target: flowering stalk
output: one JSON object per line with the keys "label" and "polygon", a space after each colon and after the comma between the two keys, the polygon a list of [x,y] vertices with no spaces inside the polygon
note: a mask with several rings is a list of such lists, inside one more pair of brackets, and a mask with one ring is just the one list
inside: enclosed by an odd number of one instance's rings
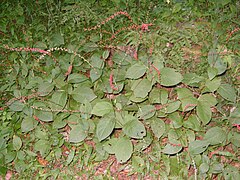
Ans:
{"label": "flowering stalk", "polygon": [[114,86],[113,81],[113,73],[111,72],[109,79],[109,83],[112,90],[116,90],[117,92],[118,88]]}
{"label": "flowering stalk", "polygon": [[228,42],[232,35],[237,32],[240,31],[240,28],[235,28],[234,30],[230,32],[226,40]]}
{"label": "flowering stalk", "polygon": [[119,11],[114,14],[107,18],[99,24],[93,27],[89,28],[85,28],[84,31],[90,31],[95,30],[99,28],[103,25],[107,23],[109,21],[113,19],[117,16],[119,15],[123,15],[127,17],[131,23],[132,22],[133,22],[131,17],[127,12],[121,11]]}
{"label": "flowering stalk", "polygon": [[17,48],[11,48],[7,45],[3,46],[7,49],[9,49],[11,51],[18,51],[33,52],[38,52],[44,54],[44,55],[49,54],[50,54],[50,52],[37,48],[24,47],[22,48],[23,47]]}

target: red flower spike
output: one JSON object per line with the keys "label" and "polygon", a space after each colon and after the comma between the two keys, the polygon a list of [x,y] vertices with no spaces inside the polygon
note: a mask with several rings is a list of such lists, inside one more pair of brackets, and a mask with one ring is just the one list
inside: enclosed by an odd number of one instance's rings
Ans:
{"label": "red flower spike", "polygon": [[113,83],[113,73],[111,73],[109,79],[109,83],[112,90],[116,90],[117,92],[118,88],[115,87]]}

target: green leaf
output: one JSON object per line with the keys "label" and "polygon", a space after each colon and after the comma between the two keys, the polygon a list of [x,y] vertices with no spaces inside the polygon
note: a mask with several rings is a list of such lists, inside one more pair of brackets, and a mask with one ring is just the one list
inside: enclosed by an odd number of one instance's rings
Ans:
{"label": "green leaf", "polygon": [[207,91],[208,89],[211,93],[212,92],[216,91],[219,87],[221,83],[221,79],[219,78],[215,78],[212,80],[206,80],[205,87],[206,85]]}
{"label": "green leaf", "polygon": [[177,3],[173,6],[172,13],[178,13],[182,8],[181,3]]}
{"label": "green leaf", "polygon": [[85,102],[85,100],[89,101],[90,102],[96,98],[97,97],[94,93],[92,89],[86,86],[79,85],[72,93],[72,96],[75,101],[76,99],[76,101],[81,103]]}
{"label": "green leaf", "polygon": [[231,166],[232,165],[227,165],[227,167],[225,167],[223,173],[224,177],[222,177],[226,180],[239,180],[240,178],[240,176],[239,167]]}
{"label": "green leaf", "polygon": [[140,119],[144,119],[145,120],[151,118],[153,116],[154,116],[156,110],[155,106],[151,105],[145,105],[141,107],[140,107],[138,111],[137,115]]}
{"label": "green leaf", "polygon": [[[217,53],[216,48],[215,50],[214,48],[210,50],[208,54],[208,61],[209,65],[213,68],[216,68],[217,70],[217,74],[219,75],[225,72],[227,68],[227,63],[223,61],[221,57],[220,58],[218,51]],[[209,76],[212,77],[214,76]]]}
{"label": "green leaf", "polygon": [[18,112],[23,110],[25,106],[26,105],[21,102],[17,100],[18,101],[15,101],[9,106],[10,110],[15,111],[17,111]]}
{"label": "green leaf", "polygon": [[91,69],[90,72],[90,77],[92,81],[93,82],[94,82],[100,78],[102,74],[102,69],[94,68],[95,69]]}
{"label": "green leaf", "polygon": [[165,130],[165,125],[164,121],[158,118],[153,118],[155,119],[151,120],[150,125],[153,132],[156,138],[157,137],[158,139],[164,134]]}
{"label": "green leaf", "polygon": [[152,84],[149,80],[145,79],[140,80],[136,81],[135,81],[132,87],[130,88],[133,90],[134,94],[135,97],[140,98],[145,98],[151,90],[152,88]]}
{"label": "green leaf", "polygon": [[92,114],[99,116],[102,116],[111,112],[113,112],[113,107],[111,103],[103,101],[104,102],[100,102],[96,103],[92,110]]}
{"label": "green leaf", "polygon": [[189,150],[190,154],[195,155],[197,155],[205,151],[208,147],[210,143],[206,141],[202,140],[196,140],[189,143]]}
{"label": "green leaf", "polygon": [[35,108],[34,113],[34,115],[42,121],[47,122],[53,121],[53,114],[50,109],[46,108],[43,109],[48,110],[50,111],[36,110]]}
{"label": "green leaf", "polygon": [[51,39],[51,45],[52,47],[59,46],[64,44],[64,40],[63,35],[62,37],[60,33],[57,33],[53,35]]}
{"label": "green leaf", "polygon": [[5,156],[5,163],[7,164],[11,162],[16,158],[16,153],[17,155],[16,151],[8,151],[8,152]]}
{"label": "green leaf", "polygon": [[101,54],[98,52],[94,53],[91,57],[90,61],[91,65],[95,68],[102,69],[104,66],[104,62],[102,58],[101,59]]}
{"label": "green leaf", "polygon": [[66,160],[66,165],[68,165],[72,162],[75,155],[75,150],[71,150]]}
{"label": "green leaf", "polygon": [[223,164],[215,162],[216,163],[211,164],[210,168],[209,173],[217,174],[222,173],[224,167]]}
{"label": "green leaf", "polygon": [[47,49],[47,45],[43,42],[41,41],[37,41],[34,45],[33,47],[36,48],[43,49]]}
{"label": "green leaf", "polygon": [[66,92],[64,91],[55,91],[52,96],[51,101],[52,102],[54,103],[51,104],[51,108],[54,109],[63,109],[65,106],[66,105],[68,96]]}
{"label": "green leaf", "polygon": [[80,83],[86,81],[88,79],[85,75],[76,73],[72,73],[74,74],[70,74],[68,77],[68,83]]}
{"label": "green leaf", "polygon": [[193,95],[193,94],[189,89],[185,88],[179,88],[177,89],[178,99],[180,99],[180,100],[182,104],[182,111],[189,111],[193,109],[194,109],[197,104],[197,100]]}
{"label": "green leaf", "polygon": [[43,82],[45,83],[41,83],[38,88],[39,97],[40,96],[46,96],[51,93],[54,87],[54,85],[53,84],[48,82]]}
{"label": "green leaf", "polygon": [[216,68],[212,67],[208,67],[207,71],[209,79],[211,80],[217,76],[218,72],[218,70]]}
{"label": "green leaf", "polygon": [[167,67],[163,68],[160,70],[161,74],[161,85],[166,86],[173,86],[179,84],[183,79],[182,75],[179,73],[175,71],[177,70],[170,68]]}
{"label": "green leaf", "polygon": [[218,127],[214,127],[210,129],[206,132],[204,139],[206,141],[210,143],[210,145],[216,145],[222,143],[226,138],[226,133],[222,128]]}
{"label": "green leaf", "polygon": [[240,126],[240,107],[237,107],[233,109],[234,110],[230,112],[230,114],[229,118],[228,118],[232,125],[235,124],[239,124]]}
{"label": "green leaf", "polygon": [[186,84],[187,85],[195,87],[199,87],[200,82],[204,80],[204,78],[200,76],[196,75],[198,74],[192,73],[186,73],[185,75],[184,73],[184,78],[182,82]]}
{"label": "green leaf", "polygon": [[17,151],[19,151],[22,146],[22,142],[21,138],[15,135],[13,137],[13,148]]}
{"label": "green leaf", "polygon": [[124,77],[131,79],[138,79],[144,75],[146,71],[147,67],[141,63],[139,62],[140,63],[136,63],[129,68],[126,73],[126,76]]}
{"label": "green leaf", "polygon": [[197,105],[196,112],[197,110],[197,115],[203,124],[205,125],[209,123],[212,117],[212,114],[211,107],[200,101],[199,101]]}
{"label": "green leaf", "polygon": [[182,150],[182,146],[177,145],[167,144],[162,151],[163,153],[171,155],[175,154],[181,151]]}
{"label": "green leaf", "polygon": [[227,69],[227,63],[225,62],[224,61],[222,58],[218,57],[216,62],[215,63],[213,67],[215,67],[217,69],[218,73],[218,75],[220,75],[224,73]]}
{"label": "green leaf", "polygon": [[207,173],[209,169],[209,165],[207,163],[203,163],[199,166],[199,170],[201,174]]}
{"label": "green leaf", "polygon": [[51,147],[50,142],[47,140],[40,139],[40,140],[35,143],[34,148],[35,151],[39,151],[41,156],[44,158],[45,157],[49,154]]}
{"label": "green leaf", "polygon": [[191,129],[195,131],[199,131],[201,127],[200,124],[200,122],[198,118],[195,114],[191,114],[187,120],[183,122],[183,126],[187,128]]}
{"label": "green leaf", "polygon": [[90,119],[91,115],[92,107],[90,102],[86,100],[82,105],[81,103],[80,109],[81,113],[81,117],[84,119]]}
{"label": "green leaf", "polygon": [[160,89],[160,93],[161,93],[160,97],[161,101],[161,104],[166,104],[168,101],[168,91],[164,89]]}
{"label": "green leaf", "polygon": [[183,118],[178,112],[174,112],[170,114],[169,115],[168,117],[171,121],[171,127],[176,129],[182,127],[183,123]]}
{"label": "green leaf", "polygon": [[236,93],[233,87],[228,84],[221,84],[217,91],[223,98],[229,101],[234,102],[236,101]]}
{"label": "green leaf", "polygon": [[124,124],[123,128],[123,132],[128,136],[132,138],[141,139],[145,136],[146,136],[146,130],[144,126],[140,121],[136,120],[132,120],[130,121],[125,124]]}
{"label": "green leaf", "polygon": [[109,56],[110,55],[110,51],[109,50],[105,50],[102,55],[102,58],[106,60]]}
{"label": "green leaf", "polygon": [[205,94],[201,95],[198,99],[198,100],[200,103],[210,107],[215,106],[218,102],[215,97],[211,94]]}
{"label": "green leaf", "polygon": [[165,108],[165,113],[171,113],[176,111],[177,109],[178,111],[179,106],[180,108],[181,103],[178,99],[177,101],[173,101],[168,103],[166,109]]}
{"label": "green leaf", "polygon": [[119,138],[114,148],[115,155],[117,159],[118,162],[120,163],[124,163],[132,156],[133,150],[133,146],[130,140],[124,137],[120,137],[122,138]]}
{"label": "green leaf", "polygon": [[179,99],[185,99],[183,98],[193,97],[193,92],[186,88],[177,88],[177,94]]}
{"label": "green leaf", "polygon": [[69,114],[61,113],[62,114],[58,114],[54,119],[52,126],[54,129],[59,129],[64,128],[67,124],[68,123],[64,120],[67,116],[68,117]]}
{"label": "green leaf", "polygon": [[230,142],[235,146],[238,148],[240,148],[240,140],[239,142],[240,137],[240,133],[234,132],[233,131],[233,135],[230,139]]}
{"label": "green leaf", "polygon": [[98,123],[97,126],[96,131],[96,135],[99,140],[100,141],[101,141],[108,137],[112,132],[115,126],[116,120],[115,122],[115,117],[107,116],[102,118],[101,118]]}
{"label": "green leaf", "polygon": [[27,116],[29,117],[25,117],[23,120],[21,124],[21,128],[22,132],[26,133],[32,130],[37,126],[38,122],[31,117]]}
{"label": "green leaf", "polygon": [[118,139],[116,138],[112,138],[114,139],[110,139],[103,144],[103,149],[109,153],[110,154],[114,154],[115,152],[115,147],[118,141]]}
{"label": "green leaf", "polygon": [[149,94],[149,100],[152,104],[161,103],[161,93],[160,89],[154,88],[153,88]]}
{"label": "green leaf", "polygon": [[73,126],[72,130],[70,132],[69,138],[69,142],[76,143],[82,142],[87,136],[87,132],[85,130],[82,125],[75,125],[77,126]]}

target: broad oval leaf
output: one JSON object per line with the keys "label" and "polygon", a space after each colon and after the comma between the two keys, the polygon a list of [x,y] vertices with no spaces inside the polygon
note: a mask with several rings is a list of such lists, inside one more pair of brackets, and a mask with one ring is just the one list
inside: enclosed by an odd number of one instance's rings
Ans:
{"label": "broad oval leaf", "polygon": [[234,132],[232,137],[230,138],[230,142],[235,146],[239,148],[240,148],[240,140],[239,142],[240,137],[240,133]]}
{"label": "broad oval leaf", "polygon": [[15,135],[13,137],[13,148],[17,151],[19,151],[22,146],[22,142],[21,138]]}
{"label": "broad oval leaf", "polygon": [[151,90],[152,88],[152,83],[147,79],[141,79],[143,80],[136,81],[131,88],[133,90],[134,94],[135,97],[140,98],[145,98]]}
{"label": "broad oval leaf", "polygon": [[217,76],[218,72],[218,70],[214,67],[208,67],[207,71],[209,79],[211,80],[215,78]]}
{"label": "broad oval leaf", "polygon": [[102,69],[94,68],[95,69],[91,69],[90,72],[90,77],[92,81],[93,82],[94,82],[100,78],[102,74]]}
{"label": "broad oval leaf", "polygon": [[92,114],[99,116],[102,116],[109,113],[113,111],[113,107],[111,103],[110,102],[102,101],[104,102],[99,102],[95,104],[92,110]]}
{"label": "broad oval leaf", "polygon": [[22,122],[21,124],[21,128],[22,132],[25,132],[26,133],[32,130],[37,126],[38,122],[37,121],[32,118],[34,117],[25,117]]}
{"label": "broad oval leaf", "polygon": [[181,145],[177,145],[167,144],[162,151],[163,153],[171,155],[175,154],[181,151],[182,150],[182,146]]}
{"label": "broad oval leaf", "polygon": [[68,83],[80,83],[86,81],[88,78],[84,75],[76,73],[72,73],[74,74],[70,74],[68,77]]}
{"label": "broad oval leaf", "polygon": [[207,163],[203,163],[199,166],[199,170],[201,174],[207,173],[209,169],[209,165]]}
{"label": "broad oval leaf", "polygon": [[83,125],[76,125],[78,126],[74,126],[70,132],[69,138],[69,142],[76,143],[78,143],[82,141],[87,137],[87,133],[82,126]]}
{"label": "broad oval leaf", "polygon": [[102,58],[106,60],[109,56],[110,55],[110,51],[109,50],[105,50],[102,55]]}
{"label": "broad oval leaf", "polygon": [[97,126],[96,131],[96,135],[99,140],[100,141],[101,141],[108,137],[112,132],[115,126],[115,122],[116,124],[114,117],[107,116],[102,118],[101,118],[98,123]]}
{"label": "broad oval leaf", "polygon": [[54,102],[51,104],[51,108],[54,109],[63,109],[66,104],[68,96],[66,92],[64,91],[57,91],[53,93],[51,100],[51,102]]}
{"label": "broad oval leaf", "polygon": [[177,109],[178,111],[179,106],[180,108],[181,103],[178,99],[177,101],[173,101],[168,103],[165,110],[165,113],[171,113],[176,111]]}
{"label": "broad oval leaf", "polygon": [[214,145],[222,143],[226,138],[226,133],[222,128],[218,127],[214,127],[210,129],[206,132],[204,139],[204,140],[208,142],[212,145]]}
{"label": "broad oval leaf", "polygon": [[18,101],[15,101],[9,106],[10,110],[15,111],[22,111],[24,108],[25,106],[26,105],[21,102],[17,100]]}
{"label": "broad oval leaf", "polygon": [[71,150],[66,160],[66,165],[68,165],[72,162],[75,155],[75,150]]}
{"label": "broad oval leaf", "polygon": [[231,123],[232,125],[237,124],[239,124],[240,126],[240,107],[236,107],[233,109],[234,110],[230,112],[230,117],[229,115],[228,119]]}
{"label": "broad oval leaf", "polygon": [[182,111],[189,111],[193,109],[194,109],[197,104],[197,100],[193,95],[193,94],[189,89],[185,88],[178,88],[177,91],[178,97],[180,100],[182,104],[181,107],[182,107]]}
{"label": "broad oval leaf", "polygon": [[38,118],[40,118],[38,119],[45,122],[49,122],[53,121],[53,114],[50,109],[45,108],[46,110],[50,110],[48,111],[40,110],[36,110],[35,108],[34,113],[34,115]]}
{"label": "broad oval leaf", "polygon": [[219,78],[215,78],[212,80],[206,80],[206,81],[205,85],[207,89],[211,92],[212,92],[216,91],[219,87],[221,83],[221,79]]}
{"label": "broad oval leaf", "polygon": [[131,120],[133,121],[130,121],[125,124],[124,124],[123,128],[123,132],[128,136],[132,138],[141,139],[145,136],[146,136],[146,130],[144,126],[140,121],[136,120]]}
{"label": "broad oval leaf", "polygon": [[199,131],[201,127],[200,125],[201,125],[199,120],[197,116],[194,114],[192,114],[192,116],[191,114],[187,120],[183,122],[183,126],[186,128],[187,128],[191,129],[195,131]]}
{"label": "broad oval leaf", "polygon": [[39,97],[40,96],[46,96],[50,93],[51,93],[54,87],[53,83],[45,82],[43,83],[41,83],[38,88]]}
{"label": "broad oval leaf", "polygon": [[81,86],[79,85],[72,93],[72,95],[73,99],[77,101],[78,102],[82,103],[86,101],[84,100],[90,101],[90,102],[96,98],[97,97],[94,93],[92,89],[86,86]]}
{"label": "broad oval leaf", "polygon": [[126,74],[126,78],[135,79],[137,79],[141,77],[145,74],[147,67],[144,65],[140,63],[137,63],[133,65],[127,70]]}
{"label": "broad oval leaf", "polygon": [[39,151],[41,156],[44,157],[48,155],[50,151],[51,147],[50,141],[48,140],[41,139],[34,144],[34,149],[35,151]]}
{"label": "broad oval leaf", "polygon": [[104,141],[103,148],[103,149],[109,153],[110,154],[114,154],[115,153],[115,149],[114,149],[116,144],[118,140],[117,138],[112,138],[114,139],[110,139],[105,142]]}
{"label": "broad oval leaf", "polygon": [[205,105],[210,107],[215,106],[218,102],[214,96],[210,94],[204,94],[202,95],[198,98],[199,103],[200,102],[202,103],[200,104],[205,104]]}
{"label": "broad oval leaf", "polygon": [[160,84],[164,86],[173,86],[179,84],[183,79],[182,75],[178,72],[176,72],[176,70],[171,68],[165,67],[166,68],[162,68],[160,71],[161,75],[161,82]]}
{"label": "broad oval leaf", "polygon": [[50,42],[52,47],[53,47],[56,46],[54,47],[59,46],[64,44],[64,38],[60,33],[56,33],[52,35],[51,40]]}
{"label": "broad oval leaf", "polygon": [[229,101],[234,102],[236,101],[236,93],[233,87],[228,84],[221,84],[217,91],[223,98]]}
{"label": "broad oval leaf", "polygon": [[196,140],[189,143],[189,150],[190,154],[195,155],[197,155],[205,151],[208,147],[210,143],[206,141],[200,140]]}
{"label": "broad oval leaf", "polygon": [[115,155],[117,159],[118,162],[121,163],[125,163],[132,155],[133,151],[133,147],[132,142],[128,139],[124,137],[120,137],[115,145],[114,149]]}
{"label": "broad oval leaf", "polygon": [[200,101],[199,101],[197,105],[196,112],[197,110],[197,115],[204,125],[208,124],[210,121],[212,117],[212,114],[211,107]]}
{"label": "broad oval leaf", "polygon": [[154,116],[156,110],[155,106],[151,105],[145,105],[140,108],[139,109],[137,114],[140,119],[144,119],[145,120],[151,118],[153,116]]}
{"label": "broad oval leaf", "polygon": [[151,128],[156,138],[157,137],[158,139],[164,134],[165,130],[165,124],[163,120],[159,119],[155,118],[157,119],[153,119],[150,123]]}

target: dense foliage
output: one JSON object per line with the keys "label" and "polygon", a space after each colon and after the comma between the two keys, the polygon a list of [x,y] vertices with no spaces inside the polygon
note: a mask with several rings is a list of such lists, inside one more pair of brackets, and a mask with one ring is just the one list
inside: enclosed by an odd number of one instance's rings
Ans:
{"label": "dense foliage", "polygon": [[240,32],[240,3],[236,0],[214,0],[210,1],[178,0],[155,1],[111,0],[82,1],[66,0],[34,1],[30,3],[24,0],[20,1],[2,1],[0,22],[1,30],[1,72],[0,151],[0,176],[18,179],[28,179],[34,175],[36,179],[86,179],[90,178],[101,179],[119,178],[180,179],[240,179],[239,167],[240,129]]}

